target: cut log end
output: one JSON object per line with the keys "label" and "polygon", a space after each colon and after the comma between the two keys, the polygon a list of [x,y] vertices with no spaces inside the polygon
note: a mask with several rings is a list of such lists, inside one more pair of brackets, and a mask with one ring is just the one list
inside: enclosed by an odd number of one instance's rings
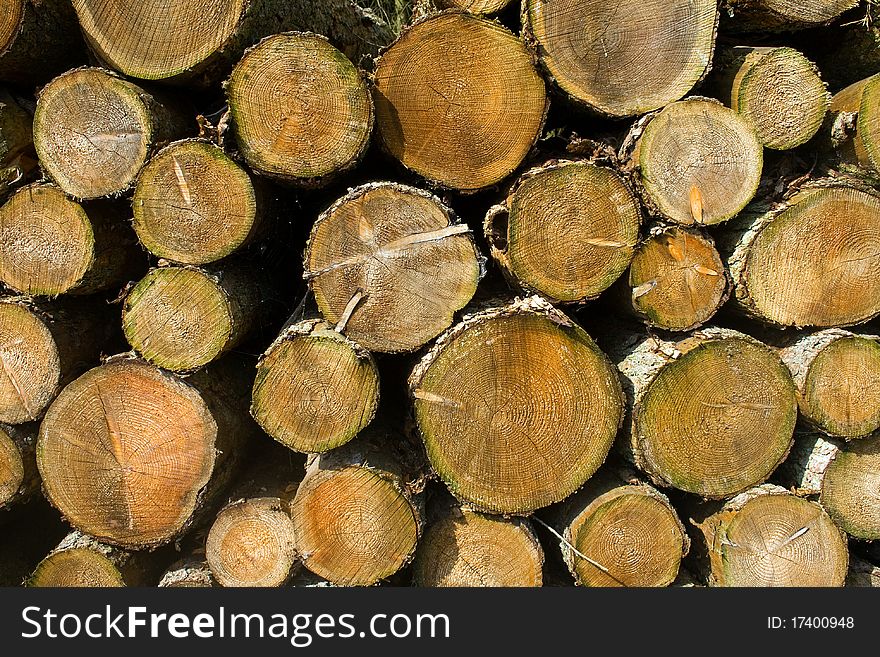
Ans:
{"label": "cut log end", "polygon": [[566,529],[566,535],[579,555],[569,547],[562,546],[569,568],[580,585],[591,587],[668,587],[677,577],[681,560],[688,550],[689,543],[680,520],[666,498],[647,486],[622,485],[591,500]]}
{"label": "cut log end", "polygon": [[640,115],[664,106],[683,97],[705,74],[713,52],[717,17],[716,3],[712,0],[687,1],[683,0],[633,0],[612,4],[599,0],[529,0],[523,3],[523,22],[531,36],[537,43],[541,62],[561,89],[572,98],[603,114],[618,117]]}
{"label": "cut log end", "polygon": [[722,511],[708,519],[702,526],[707,535],[711,568],[710,583],[717,586],[736,587],[798,586],[803,587],[838,587],[843,585],[848,567],[848,549],[840,531],[819,505],[786,493],[777,487],[773,493],[751,491],[743,494],[744,504],[737,497]]}
{"label": "cut log end", "polygon": [[[677,223],[687,225],[697,223],[711,225],[727,220],[739,213],[756,194],[763,167],[763,148],[752,127],[743,117],[715,101],[695,98],[671,104],[654,117],[645,128],[639,142],[637,157],[642,183],[649,198],[660,214]],[[700,197],[700,211],[694,214],[694,188]]]}
{"label": "cut log end", "polygon": [[664,484],[709,498],[723,498],[743,491],[765,480],[782,461],[791,447],[797,412],[795,390],[788,370],[770,349],[743,336],[700,341],[682,356],[663,367],[636,404],[634,411],[634,450],[638,464]]}
{"label": "cut log end", "polygon": [[460,9],[478,15],[486,16],[496,14],[506,8],[511,2],[511,0],[443,0],[443,4],[448,7]]}
{"label": "cut log end", "polygon": [[102,59],[129,76],[146,79],[162,79],[181,74],[204,61],[228,41],[238,25],[247,3],[243,0],[219,0],[213,3],[209,12],[204,7],[183,2],[151,2],[141,11],[134,11],[122,0],[72,0],[83,30],[91,46]]}
{"label": "cut log end", "polygon": [[143,362],[134,360],[117,360],[91,370],[66,387],[50,407],[42,423],[37,449],[37,460],[47,497],[75,527],[108,543],[132,548],[149,547],[169,541],[186,524],[196,505],[199,491],[206,485],[214,467],[217,424],[202,396],[188,384]]}
{"label": "cut log end", "polygon": [[821,489],[820,502],[839,527],[856,538],[866,540],[880,540],[880,487],[876,484],[880,478],[880,436],[876,435],[843,446],[826,470]]}
{"label": "cut log end", "polygon": [[44,170],[63,190],[75,198],[90,199],[118,194],[129,187],[146,161],[153,137],[153,123],[150,111],[142,98],[138,87],[100,69],[77,69],[56,78],[42,90],[37,105],[34,122],[34,144]]}
{"label": "cut log end", "polygon": [[320,470],[303,481],[291,506],[298,551],[308,569],[335,584],[347,586],[368,586],[393,574],[412,558],[420,532],[418,512],[391,479],[367,467],[352,466],[341,469]]}
{"label": "cut log end", "polygon": [[844,12],[857,6],[859,0],[724,0],[723,5],[732,13],[727,28],[739,32],[754,32],[758,31],[783,32],[821,26],[829,23]]}
{"label": "cut log end", "polygon": [[5,0],[2,4],[2,12],[0,12],[0,55],[4,54],[8,48],[12,45],[19,31],[24,12],[24,0]]}
{"label": "cut log end", "polygon": [[269,37],[247,53],[234,70],[227,86],[227,93],[235,131],[242,154],[251,166],[262,173],[293,183],[312,185],[353,166],[366,151],[373,125],[373,109],[370,94],[362,77],[353,64],[324,38],[313,34],[287,33]]}
{"label": "cut log end", "polygon": [[120,571],[107,557],[97,551],[85,548],[73,548],[55,552],[40,562],[27,584],[31,587],[124,587],[126,584]]}
{"label": "cut log end", "polygon": [[605,460],[622,418],[622,392],[615,372],[604,355],[585,332],[562,315],[533,300],[469,317],[448,332],[415,369],[410,381],[417,423],[433,468],[458,498],[488,512],[525,513],[563,499],[583,484]]}
{"label": "cut log end", "polygon": [[[594,298],[611,285],[623,272],[631,260],[638,236],[641,214],[637,200],[618,174],[608,169],[585,162],[566,162],[551,165],[529,172],[520,180],[507,202],[507,231],[487,220],[487,238],[493,246],[493,254],[516,280],[526,287],[562,302],[576,302]],[[492,237],[499,229],[503,234],[503,244]]]}
{"label": "cut log end", "polygon": [[257,201],[253,185],[248,174],[219,148],[207,142],[185,141],[169,145],[152,158],[139,177],[133,200],[134,228],[142,244],[157,257],[185,264],[207,264],[231,254],[245,244],[255,231],[259,221]]}
{"label": "cut log end", "polygon": [[174,371],[193,370],[214,360],[229,349],[235,329],[236,317],[228,293],[216,278],[204,271],[181,267],[162,267],[153,270],[133,288],[126,299],[123,311],[123,328],[129,343],[145,359],[161,367]]}
{"label": "cut log end", "polygon": [[637,248],[629,270],[627,294],[629,303],[635,313],[654,327],[675,331],[685,331],[698,327],[710,319],[727,299],[729,288],[729,279],[722,260],[710,239],[701,233],[676,227],[671,227],[650,236]]}
{"label": "cut log end", "polygon": [[480,264],[472,236],[466,226],[458,224],[452,212],[435,197],[417,189],[391,183],[367,184],[353,190],[319,217],[313,228],[306,256],[306,274],[322,315],[331,323],[344,323],[342,330],[365,349],[382,352],[412,351],[438,335],[452,323],[454,313],[466,305],[475,293],[480,274]]}
{"label": "cut log end", "polygon": [[542,585],[543,552],[531,528],[522,520],[498,518],[466,510],[451,513],[429,527],[419,545],[413,568],[415,585],[425,587],[537,587]]}
{"label": "cut log end", "polygon": [[856,113],[854,134],[846,135],[837,146],[842,159],[847,164],[854,163],[875,171],[880,171],[880,76],[876,75],[854,83],[835,94],[831,101],[831,111],[836,114],[843,113]]}
{"label": "cut log end", "polygon": [[795,49],[785,48],[756,49],[746,57],[734,80],[731,96],[731,107],[751,123],[760,141],[769,149],[786,150],[803,144],[813,137],[821,126],[829,106],[829,96],[814,64]]}
{"label": "cut log end", "polygon": [[61,376],[61,364],[57,345],[47,325],[39,315],[25,305],[11,302],[0,302],[0,423],[17,424],[38,419],[58,392]]}
{"label": "cut log end", "polygon": [[373,420],[378,406],[379,380],[375,363],[369,355],[325,323],[308,321],[300,325],[302,330],[295,329],[271,347],[259,364],[253,390],[251,413],[267,433],[286,446],[301,452],[323,452],[347,443]]}
{"label": "cut log end", "polygon": [[22,455],[16,443],[4,429],[0,427],[0,509],[4,508],[7,503],[18,493],[25,481],[25,464],[22,459]]}
{"label": "cut log end", "polygon": [[82,283],[95,261],[95,238],[92,224],[84,209],[78,204],[67,199],[61,190],[51,185],[38,184],[19,189],[0,210],[0,279],[13,289],[33,296],[55,296],[73,290]]}
{"label": "cut log end", "polygon": [[[746,311],[774,324],[786,326],[848,326],[868,320],[880,313],[880,288],[877,284],[880,267],[880,241],[877,237],[880,220],[880,198],[855,188],[839,186],[805,190],[790,199],[784,209],[763,227],[745,251],[741,272],[733,277],[737,285],[737,295]],[[730,264],[733,273],[735,263]]]}
{"label": "cut log end", "polygon": [[876,340],[854,335],[835,340],[819,352],[808,368],[800,398],[800,407],[805,416],[815,425],[830,435],[850,439],[866,436],[880,428],[880,393],[877,386],[880,381],[880,345]]}
{"label": "cut log end", "polygon": [[514,171],[524,159],[539,135],[544,122],[547,101],[545,86],[522,42],[500,25],[458,11],[448,11],[419,22],[407,30],[380,58],[375,75],[375,97],[378,131],[387,150],[405,166],[427,179],[446,187],[468,191],[475,191],[495,184]]}
{"label": "cut log end", "polygon": [[296,559],[293,523],[287,509],[287,503],[277,498],[254,498],[236,502],[223,509],[218,515],[207,537],[206,557],[212,572],[218,583],[225,587],[276,587],[284,583],[290,575]]}

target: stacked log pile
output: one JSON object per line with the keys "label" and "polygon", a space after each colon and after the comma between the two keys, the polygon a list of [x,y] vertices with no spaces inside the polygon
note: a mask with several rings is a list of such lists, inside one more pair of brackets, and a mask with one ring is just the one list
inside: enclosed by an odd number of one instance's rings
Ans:
{"label": "stacked log pile", "polygon": [[0,586],[544,586],[880,586],[880,579],[880,132],[880,14],[856,0],[343,0],[223,0],[208,14],[192,3],[143,0],[134,12],[121,0],[0,0]]}

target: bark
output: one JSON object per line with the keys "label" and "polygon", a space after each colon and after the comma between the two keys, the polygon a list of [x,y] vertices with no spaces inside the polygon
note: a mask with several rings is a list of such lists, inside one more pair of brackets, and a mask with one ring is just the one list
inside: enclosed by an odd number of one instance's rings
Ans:
{"label": "bark", "polygon": [[0,200],[18,184],[29,179],[38,166],[33,147],[32,123],[33,123],[32,109],[25,100],[12,94],[6,89],[0,87]]}
{"label": "bark", "polygon": [[[493,513],[524,514],[563,499],[580,487],[603,463],[623,417],[623,398],[619,382],[610,362],[581,327],[537,296],[469,313],[437,341],[411,372],[409,383],[417,426],[435,471],[458,499],[477,509]],[[590,398],[589,412],[585,413],[578,400]],[[523,378],[523,372],[541,372],[541,377]]]}
{"label": "bark", "polygon": [[66,0],[13,0],[5,5],[5,10],[11,10],[11,14],[0,20],[0,80],[33,88],[65,70],[85,61],[86,51],[71,4]]}
{"label": "bark", "polygon": [[641,213],[638,200],[624,179],[610,168],[587,161],[551,161],[528,171],[520,177],[502,203],[490,209],[484,223],[484,230],[492,256],[515,286],[563,303],[579,303],[595,298],[619,278],[632,259],[639,232]]}
{"label": "bark", "polygon": [[178,561],[171,565],[162,576],[158,584],[159,588],[208,588],[218,586],[203,555],[199,557],[191,556]]}
{"label": "bark", "polygon": [[57,77],[42,89],[38,97],[34,121],[34,143],[44,172],[73,198],[88,199],[122,195],[127,192],[150,157],[165,143],[195,133],[196,123],[191,119],[194,113],[188,103],[158,91],[151,91],[127,81],[115,74],[101,68],[79,68]]}

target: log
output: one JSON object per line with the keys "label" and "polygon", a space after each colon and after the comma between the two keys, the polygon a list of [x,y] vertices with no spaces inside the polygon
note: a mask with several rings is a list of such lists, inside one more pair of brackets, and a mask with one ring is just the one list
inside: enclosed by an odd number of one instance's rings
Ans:
{"label": "log", "polygon": [[54,297],[65,293],[81,295],[102,291],[142,274],[144,263],[143,255],[137,247],[137,240],[119,205],[108,201],[80,204],[67,198],[59,188],[46,183],[37,183],[18,189],[0,209],[0,280],[13,290],[27,295]]}
{"label": "log", "polygon": [[255,433],[244,407],[247,366],[235,361],[215,364],[184,380],[140,360],[121,356],[91,370],[67,386],[50,407],[42,423],[37,448],[37,460],[46,495],[74,527],[110,545],[131,549],[153,548],[173,540],[196,522],[195,512],[209,505],[233,476],[246,440]]}
{"label": "log", "polygon": [[627,274],[619,280],[616,296],[619,304],[627,314],[633,315],[648,326],[671,331],[690,331],[709,321],[727,300],[731,291],[730,278],[710,236],[698,228],[659,225],[652,227],[646,238],[637,246]]}
{"label": "log", "polygon": [[180,560],[171,565],[162,576],[157,587],[164,588],[209,588],[218,586],[207,563],[202,554],[201,558],[191,556]]}
{"label": "log", "polygon": [[418,189],[393,183],[369,183],[352,190],[334,203],[319,216],[312,229],[305,255],[305,275],[323,317],[364,348],[382,352],[408,352],[422,346],[451,325],[454,314],[472,300],[481,274],[481,261],[469,228],[459,222],[454,213],[436,197]]}
{"label": "log", "polygon": [[0,425],[0,514],[27,502],[40,493],[40,479],[35,460],[35,449],[38,426],[34,423],[20,426]]}
{"label": "log", "polygon": [[528,520],[521,518],[509,518],[487,515],[464,508],[444,497],[431,511],[432,520],[420,542],[413,565],[413,585],[423,587],[542,587],[543,550]]}
{"label": "log", "polygon": [[248,51],[233,71],[226,88],[233,129],[241,155],[253,169],[271,178],[302,187],[320,187],[356,166],[366,151],[373,130],[374,114],[372,100],[364,78],[355,66],[322,36],[294,32],[268,37]]}
{"label": "log", "polygon": [[215,580],[223,587],[276,587],[284,585],[298,569],[293,520],[291,516],[291,503],[303,476],[302,461],[291,457],[279,448],[265,461],[261,460],[242,476],[230,496],[230,501],[217,515],[207,536],[206,559]]}
{"label": "log", "polygon": [[788,150],[806,143],[819,131],[829,107],[829,94],[816,66],[799,51],[789,47],[757,47],[735,46],[720,55],[721,66],[717,66],[709,83],[722,102],[745,118],[752,125],[760,142],[767,148],[777,150]]}
{"label": "log", "polygon": [[620,334],[612,352],[630,395],[631,421],[623,447],[626,455],[658,485],[676,488],[711,499],[731,497],[765,481],[787,455],[791,446],[797,414],[795,390],[789,372],[773,350],[753,338],[729,329],[708,327],[696,331],[677,342],[666,341],[654,336]]}
{"label": "log", "polygon": [[792,31],[821,26],[829,24],[841,14],[859,5],[858,0],[723,0],[722,7],[730,18],[724,25],[725,29],[735,32],[779,32]]}
{"label": "log", "polygon": [[4,373],[0,380],[0,423],[17,424],[38,420],[63,387],[88,368],[98,363],[102,350],[116,334],[115,317],[111,307],[101,300],[61,301],[37,303],[29,299],[17,297],[0,298],[0,364]]}
{"label": "log", "polygon": [[154,268],[130,290],[123,306],[122,323],[126,338],[135,351],[146,360],[164,369],[180,372],[193,371],[219,358],[240,344],[260,323],[262,306],[270,294],[268,284],[260,274],[243,262],[197,268],[190,266],[171,266]]}
{"label": "log", "polygon": [[522,21],[525,39],[536,51],[546,75],[567,98],[599,114],[611,117],[636,116],[665,106],[685,96],[703,77],[708,70],[714,47],[717,18],[716,2],[712,0],[631,0],[611,5],[600,0],[525,0],[522,4]]}
{"label": "log", "polygon": [[393,39],[393,31],[382,19],[355,0],[323,0],[319,3],[305,0],[221,0],[206,11],[205,6],[161,0],[144,0],[139,11],[132,11],[125,0],[72,0],[85,36],[91,48],[100,59],[127,76],[204,87],[225,77],[247,48],[268,35],[291,30],[308,30],[324,34],[349,57],[357,61],[376,52]]}
{"label": "log", "polygon": [[556,513],[556,524],[563,538],[560,546],[565,564],[578,585],[590,587],[663,587],[671,585],[677,578],[682,558],[688,553],[690,542],[679,517],[666,496],[638,479],[632,471],[616,471],[608,469],[588,481],[586,486],[564,503]]}
{"label": "log", "polygon": [[751,124],[743,117],[713,99],[692,97],[668,106],[658,113],[645,117],[635,123],[624,145],[623,153],[641,188],[642,199],[649,212],[663,220],[685,225],[712,225],[725,221],[738,214],[756,194],[763,169],[763,148]]}
{"label": "log", "polygon": [[541,294],[549,299],[565,303],[586,301],[595,298],[619,278],[631,261],[638,238],[641,215],[638,199],[620,175],[608,168],[585,161],[552,161],[522,174],[503,203],[490,209],[484,224],[485,234],[493,257],[508,277],[520,288]]}
{"label": "log", "polygon": [[378,134],[385,149],[408,169],[439,186],[471,192],[495,185],[518,168],[541,133],[548,105],[545,86],[522,42],[500,25],[458,11],[448,10],[414,23],[379,57],[374,78],[374,96]]}
{"label": "log", "polygon": [[448,8],[453,8],[463,10],[476,15],[487,16],[497,14],[511,4],[511,0],[440,0],[440,4]]}
{"label": "log", "polygon": [[483,511],[508,514],[525,514],[563,499],[580,487],[603,464],[622,420],[624,403],[620,383],[612,365],[583,329],[539,297],[531,297],[469,314],[442,336],[414,368],[408,382],[418,429],[433,469],[459,500]]}
{"label": "log", "polygon": [[838,526],[849,535],[861,540],[877,540],[880,536],[880,495],[876,483],[880,473],[880,433],[849,443],[844,443],[824,437],[814,432],[803,432],[798,435],[792,454],[780,472],[780,480],[790,486],[800,495],[818,495],[819,502]]}
{"label": "log", "polygon": [[23,101],[14,96],[6,88],[0,88],[0,200],[18,183],[28,177],[38,164],[33,153],[32,112]]}
{"label": "log", "polygon": [[840,329],[828,329],[814,333],[808,333],[790,341],[780,352],[783,360],[789,368],[798,391],[798,403],[802,416],[816,428],[831,436],[848,440],[867,436],[880,428],[880,400],[875,386],[880,379],[880,337],[854,333]]}
{"label": "log", "polygon": [[851,84],[838,92],[832,97],[830,108],[832,115],[830,141],[843,165],[853,165],[880,172],[880,111],[877,106],[880,101],[880,76],[873,76]]}
{"label": "log", "polygon": [[144,168],[138,179],[133,198],[133,225],[141,244],[157,257],[176,263],[195,265],[207,264],[229,256],[261,235],[267,223],[267,194],[259,184],[255,185],[248,173],[217,146],[207,141],[190,139],[172,143],[157,153]]}
{"label": "log", "polygon": [[134,552],[103,544],[93,538],[74,530],[64,538],[58,546],[40,562],[25,584],[30,587],[94,587],[155,586],[159,577],[173,553],[166,549],[155,552]]}
{"label": "log", "polygon": [[62,74],[44,87],[38,97],[34,121],[34,143],[43,171],[69,195],[79,199],[92,199],[123,194],[133,185],[140,171],[149,158],[162,144],[193,132],[196,127],[185,104],[157,92],[150,92],[108,71],[97,68],[81,68]]}
{"label": "log", "polygon": [[880,265],[880,254],[875,253],[875,233],[880,223],[880,200],[874,188],[839,178],[818,180],[795,189],[783,202],[771,206],[763,201],[756,202],[726,227],[724,232],[716,234],[716,239],[734,283],[734,299],[739,311],[770,325],[806,327],[841,327],[863,323],[880,313],[880,286],[876,275]]}
{"label": "log", "polygon": [[86,51],[71,4],[66,0],[5,0],[0,18],[0,81],[35,87],[74,65],[85,61]]}
{"label": "log", "polygon": [[841,532],[818,504],[797,497],[774,485],[766,484],[737,495],[720,509],[697,524],[699,538],[709,557],[708,582],[710,586],[738,587],[759,586],[841,587],[847,574],[848,548]]}
{"label": "log", "polygon": [[375,361],[370,353],[321,320],[311,319],[302,321],[285,328],[260,359],[252,394],[251,414],[264,430],[277,441],[293,450],[310,453],[325,452],[347,443],[372,422],[379,404],[379,375]]}
{"label": "log", "polygon": [[338,450],[309,457],[304,478],[291,505],[297,551],[301,556],[303,565],[312,572],[339,586],[369,586],[391,576],[411,561],[422,532],[422,501],[410,467],[396,452],[391,436],[373,430]]}
{"label": "log", "polygon": [[825,39],[815,44],[817,62],[825,77],[833,87],[839,89],[880,72],[880,16],[877,5],[867,2],[866,10],[861,20],[853,21],[843,26],[832,39]]}

